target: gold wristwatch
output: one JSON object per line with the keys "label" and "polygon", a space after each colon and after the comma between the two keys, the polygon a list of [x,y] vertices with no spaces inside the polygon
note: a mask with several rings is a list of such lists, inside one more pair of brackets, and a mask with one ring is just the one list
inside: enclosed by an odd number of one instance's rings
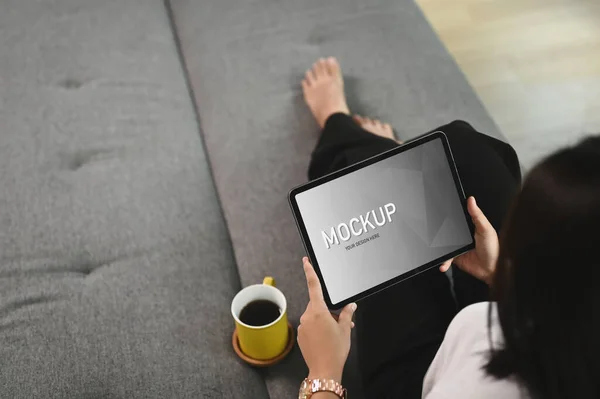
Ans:
{"label": "gold wristwatch", "polygon": [[330,379],[310,379],[306,378],[302,383],[299,392],[299,399],[307,399],[311,398],[314,393],[321,392],[330,392],[336,394],[339,398],[343,399],[347,399],[347,390],[340,385],[337,381]]}

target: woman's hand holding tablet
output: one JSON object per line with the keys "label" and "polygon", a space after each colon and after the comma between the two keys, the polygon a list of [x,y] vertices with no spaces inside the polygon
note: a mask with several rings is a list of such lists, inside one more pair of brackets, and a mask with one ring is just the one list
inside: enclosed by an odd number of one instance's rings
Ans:
{"label": "woman's hand holding tablet", "polygon": [[455,258],[445,261],[440,267],[440,271],[445,272],[449,269],[452,263],[458,265],[461,269],[489,285],[492,276],[494,272],[499,254],[499,241],[497,233],[482,211],[478,206],[474,197],[469,197],[467,204],[467,208],[475,227],[475,249],[461,255]]}

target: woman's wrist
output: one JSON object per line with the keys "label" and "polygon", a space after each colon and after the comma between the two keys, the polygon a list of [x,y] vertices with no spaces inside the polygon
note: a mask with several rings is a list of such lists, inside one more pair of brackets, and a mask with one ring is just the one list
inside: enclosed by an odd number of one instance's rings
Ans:
{"label": "woman's wrist", "polygon": [[322,391],[323,392],[318,392],[313,394],[311,397],[311,399],[339,399],[339,396],[334,393],[330,392],[326,392]]}
{"label": "woman's wrist", "polygon": [[489,286],[493,285],[492,284],[493,278],[493,273],[494,272],[490,273],[486,276],[485,277],[483,281]]}
{"label": "woman's wrist", "polygon": [[313,371],[314,370],[310,370],[308,375],[308,379],[314,380],[315,379],[325,379],[329,380],[330,379],[335,381],[341,384],[342,375],[342,371],[325,370],[321,371],[317,370]]}
{"label": "woman's wrist", "polygon": [[493,279],[496,267],[496,265],[498,257],[495,257],[495,258],[491,263],[487,270],[488,270],[486,274],[483,279],[484,282],[489,286],[491,286]]}

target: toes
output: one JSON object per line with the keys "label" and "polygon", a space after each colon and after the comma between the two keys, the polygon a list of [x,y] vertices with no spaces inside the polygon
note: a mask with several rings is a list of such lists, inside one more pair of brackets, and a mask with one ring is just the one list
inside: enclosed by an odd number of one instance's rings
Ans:
{"label": "toes", "polygon": [[325,61],[325,67],[329,75],[332,76],[336,74],[336,63],[337,63],[333,57],[328,57]]}
{"label": "toes", "polygon": [[315,79],[318,78],[319,74],[318,68],[319,70],[319,64],[317,60],[312,66],[310,70],[313,75]]}
{"label": "toes", "polygon": [[308,86],[312,86],[315,83],[316,77],[313,69],[308,69],[305,75],[305,81],[306,81]]}
{"label": "toes", "polygon": [[307,73],[307,78],[309,85],[314,84],[316,80],[322,77],[328,76],[332,76],[336,74],[339,74],[340,70],[339,65],[336,59],[332,57],[326,58],[321,58],[314,63]]}
{"label": "toes", "polygon": [[335,75],[341,74],[341,69],[339,63],[336,58],[332,57],[328,57],[327,60],[327,65],[330,72],[330,74]]}
{"label": "toes", "polygon": [[393,130],[391,125],[383,122],[377,119],[373,119],[356,114],[353,116],[353,120],[357,122],[362,128],[367,130],[374,134],[379,135],[385,137],[393,138]]}
{"label": "toes", "polygon": [[307,79],[303,79],[302,82],[301,81],[303,91],[306,92],[306,91],[310,86],[310,85]]}
{"label": "toes", "polygon": [[313,70],[317,79],[322,76],[326,74],[325,71],[325,69],[323,63],[323,58],[322,58],[313,64]]}

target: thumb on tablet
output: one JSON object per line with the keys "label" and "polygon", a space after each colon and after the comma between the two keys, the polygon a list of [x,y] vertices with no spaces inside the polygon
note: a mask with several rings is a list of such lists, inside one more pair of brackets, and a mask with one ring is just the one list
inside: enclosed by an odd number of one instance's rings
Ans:
{"label": "thumb on tablet", "polygon": [[440,271],[443,272],[444,272],[448,271],[451,266],[451,265],[454,260],[454,258],[453,258],[446,261],[441,265],[439,267]]}
{"label": "thumb on tablet", "polygon": [[353,327],[353,323],[352,321],[353,315],[357,307],[356,303],[352,303],[345,306],[339,315],[338,319],[338,323],[349,331]]}
{"label": "thumb on tablet", "polygon": [[493,227],[477,204],[475,198],[472,196],[467,199],[467,208],[470,215],[474,224],[476,229],[476,233],[484,236],[492,231],[495,232]]}

